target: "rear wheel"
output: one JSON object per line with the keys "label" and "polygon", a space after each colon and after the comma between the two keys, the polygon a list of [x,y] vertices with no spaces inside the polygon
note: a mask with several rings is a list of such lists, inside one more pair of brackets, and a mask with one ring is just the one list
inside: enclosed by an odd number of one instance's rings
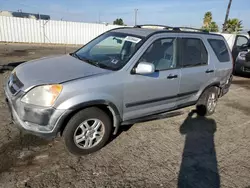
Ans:
{"label": "rear wheel", "polygon": [[197,113],[198,115],[203,116],[207,116],[212,115],[215,111],[217,105],[218,99],[218,91],[216,87],[211,87],[204,91],[199,100],[196,107]]}
{"label": "rear wheel", "polygon": [[112,127],[111,121],[107,114],[99,108],[91,107],[92,108],[87,108],[79,112],[72,117],[66,126],[63,135],[65,144],[70,153],[77,155],[83,155],[87,154],[92,153],[102,148],[107,142],[110,136]]}

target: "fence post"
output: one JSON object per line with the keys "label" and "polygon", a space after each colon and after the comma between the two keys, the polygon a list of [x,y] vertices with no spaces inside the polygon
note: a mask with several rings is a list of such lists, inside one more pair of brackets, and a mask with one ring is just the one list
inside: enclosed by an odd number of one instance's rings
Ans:
{"label": "fence post", "polygon": [[43,20],[43,32],[44,40],[43,41],[45,45],[46,41],[46,38],[49,40],[46,35],[45,28],[46,24],[50,21],[48,20]]}
{"label": "fence post", "polygon": [[43,20],[43,42],[45,45],[45,22],[44,24],[45,20]]}
{"label": "fence post", "polygon": [[65,55],[67,52],[67,21],[65,21],[65,26],[66,30],[65,35]]}

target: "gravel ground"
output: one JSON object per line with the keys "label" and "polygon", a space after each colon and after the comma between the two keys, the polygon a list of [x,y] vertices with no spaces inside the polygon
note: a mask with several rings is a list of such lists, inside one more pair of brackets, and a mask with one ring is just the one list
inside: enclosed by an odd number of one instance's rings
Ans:
{"label": "gravel ground", "polygon": [[[235,187],[246,188],[250,186],[250,115],[250,96],[250,80],[246,78],[235,77],[229,93],[220,100],[215,114],[208,118],[202,118],[189,114],[192,108],[182,109],[183,115],[167,119],[160,117],[156,120],[136,124],[125,129],[103,149],[93,154],[82,157],[76,157],[71,155],[66,151],[60,137],[50,142],[33,136],[22,133],[11,123],[9,114],[4,99],[3,88],[0,92],[0,187],[6,188],[19,187],[37,188],[46,187],[61,188],[76,187],[151,187],[187,188],[191,187],[212,188],[224,187],[231,188]],[[6,44],[0,44],[0,84],[3,85],[4,81],[10,72],[3,65],[10,63],[23,61],[53,54],[62,54],[66,52],[64,47]],[[67,52],[73,51],[75,47],[67,47]]]}

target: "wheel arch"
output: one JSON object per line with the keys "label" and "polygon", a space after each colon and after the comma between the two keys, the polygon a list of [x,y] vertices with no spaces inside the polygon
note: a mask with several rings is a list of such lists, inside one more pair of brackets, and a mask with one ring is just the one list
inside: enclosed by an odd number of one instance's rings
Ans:
{"label": "wheel arch", "polygon": [[210,84],[205,87],[200,93],[197,101],[199,101],[200,98],[206,90],[212,87],[217,87],[219,89],[218,92],[218,96],[219,96],[221,88],[220,86],[220,82],[214,82]]}
{"label": "wheel arch", "polygon": [[73,106],[69,109],[70,113],[65,117],[64,117],[63,121],[59,130],[61,136],[68,122],[75,114],[84,109],[91,107],[97,107],[104,111],[111,119],[113,126],[114,129],[113,134],[116,134],[119,128],[121,121],[121,117],[118,109],[112,102],[105,100],[94,100],[92,101],[84,102]]}

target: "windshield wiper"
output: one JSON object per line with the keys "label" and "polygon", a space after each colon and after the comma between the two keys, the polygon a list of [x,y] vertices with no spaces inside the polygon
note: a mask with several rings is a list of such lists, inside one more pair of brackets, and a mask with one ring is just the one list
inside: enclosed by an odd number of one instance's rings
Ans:
{"label": "windshield wiper", "polygon": [[97,67],[111,70],[115,70],[114,69],[104,64],[99,64],[99,62],[97,61],[91,60],[86,58],[82,58],[75,53],[73,53],[69,54],[77,58],[82,61],[86,62]]}
{"label": "windshield wiper", "polygon": [[98,62],[96,61],[91,60],[86,58],[82,58],[78,55],[76,53],[72,53],[69,55],[71,55],[82,61],[84,61],[90,64],[97,66]]}
{"label": "windshield wiper", "polygon": [[116,69],[111,67],[104,64],[99,64],[98,62],[98,66],[101,68],[112,70],[116,70]]}
{"label": "windshield wiper", "polygon": [[97,61],[95,61],[87,59],[82,59],[82,60],[87,62],[88,63],[100,68],[101,68],[112,70],[116,70],[111,67],[104,64],[100,63]]}
{"label": "windshield wiper", "polygon": [[95,66],[99,67],[99,65],[97,61],[95,61],[85,58],[80,58],[80,60],[84,61]]}

